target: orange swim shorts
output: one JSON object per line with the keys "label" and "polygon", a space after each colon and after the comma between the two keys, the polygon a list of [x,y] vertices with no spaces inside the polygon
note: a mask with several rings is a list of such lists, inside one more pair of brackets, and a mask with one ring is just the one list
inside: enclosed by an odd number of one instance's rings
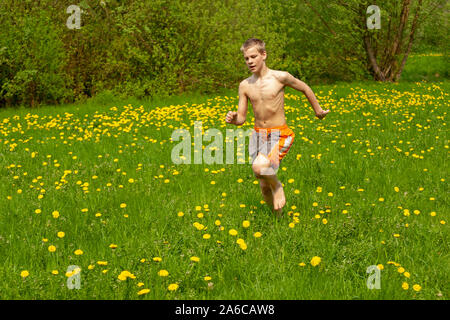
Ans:
{"label": "orange swim shorts", "polygon": [[293,143],[295,136],[294,132],[286,125],[270,128],[261,128],[255,127],[250,138],[249,150],[249,154],[253,162],[259,153],[267,157],[277,168],[281,161],[286,155]]}

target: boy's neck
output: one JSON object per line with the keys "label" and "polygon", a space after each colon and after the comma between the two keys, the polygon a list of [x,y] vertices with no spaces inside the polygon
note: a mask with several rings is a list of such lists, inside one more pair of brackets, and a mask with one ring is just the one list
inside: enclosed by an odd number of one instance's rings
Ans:
{"label": "boy's neck", "polygon": [[253,74],[256,79],[260,79],[265,77],[263,76],[265,76],[269,73],[269,69],[264,63],[264,66],[262,67],[260,72],[258,73],[254,72],[256,73]]}

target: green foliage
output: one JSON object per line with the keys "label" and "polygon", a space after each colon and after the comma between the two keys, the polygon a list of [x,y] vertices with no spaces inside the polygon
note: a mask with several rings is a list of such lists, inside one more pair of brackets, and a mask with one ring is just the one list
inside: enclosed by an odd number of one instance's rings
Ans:
{"label": "green foliage", "polygon": [[[361,36],[367,31],[365,27],[365,9],[370,3],[365,0],[328,2],[316,0],[304,1],[287,0],[273,1],[228,0],[224,1],[196,0],[128,0],[82,1],[77,4],[82,8],[81,29],[70,30],[65,26],[69,15],[66,11],[72,1],[43,0],[39,2],[4,0],[0,6],[0,106],[7,105],[71,102],[94,96],[104,91],[123,97],[133,96],[137,98],[175,95],[190,91],[209,93],[222,89],[235,88],[240,81],[250,75],[243,61],[240,47],[247,38],[256,37],[265,40],[268,53],[268,66],[273,69],[284,70],[311,84],[370,79],[369,67]],[[433,10],[442,0],[424,0],[424,21],[420,24],[414,48],[418,51],[447,52],[446,29],[442,27],[448,15],[444,5]],[[388,26],[388,20],[398,16],[393,0],[379,5],[382,12],[382,26]],[[383,33],[374,34],[374,40],[380,42]]]}
{"label": "green foliage", "polygon": [[2,14],[2,28],[0,40],[0,75],[1,79],[0,98],[10,104],[26,104],[33,105],[40,101],[45,101],[55,103],[67,98],[69,94],[66,88],[65,75],[62,70],[65,59],[65,54],[58,30],[52,24],[50,17],[51,12],[40,11],[38,15],[24,15],[16,14],[6,17]]}

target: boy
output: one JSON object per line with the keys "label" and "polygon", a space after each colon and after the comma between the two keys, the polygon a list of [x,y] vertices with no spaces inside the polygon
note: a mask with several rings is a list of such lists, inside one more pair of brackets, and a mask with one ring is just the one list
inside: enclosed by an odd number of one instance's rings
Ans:
{"label": "boy", "polygon": [[284,89],[286,85],[304,93],[319,119],[323,119],[330,110],[322,110],[312,90],[303,82],[297,79],[287,72],[269,69],[265,63],[267,56],[264,42],[258,39],[250,38],[241,47],[246,64],[253,75],[241,82],[239,86],[239,104],[237,112],[229,111],[226,116],[226,122],[231,124],[242,125],[246,120],[249,99],[252,104],[255,120],[255,127],[250,139],[249,151],[252,158],[252,170],[259,181],[262,194],[265,201],[279,216],[286,202],[284,191],[281,182],[277,179],[276,172],[279,166],[280,162],[290,149],[295,136],[293,131],[287,127],[284,110]]}

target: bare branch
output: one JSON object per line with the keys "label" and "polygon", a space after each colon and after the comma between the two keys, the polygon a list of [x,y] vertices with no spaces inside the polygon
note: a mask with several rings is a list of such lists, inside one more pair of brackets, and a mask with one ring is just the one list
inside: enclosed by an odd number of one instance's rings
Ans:
{"label": "bare branch", "polygon": [[314,6],[313,8],[308,0],[304,0],[306,3],[320,19],[322,22],[335,37],[336,37],[336,33],[333,31],[322,17],[314,8]]}

